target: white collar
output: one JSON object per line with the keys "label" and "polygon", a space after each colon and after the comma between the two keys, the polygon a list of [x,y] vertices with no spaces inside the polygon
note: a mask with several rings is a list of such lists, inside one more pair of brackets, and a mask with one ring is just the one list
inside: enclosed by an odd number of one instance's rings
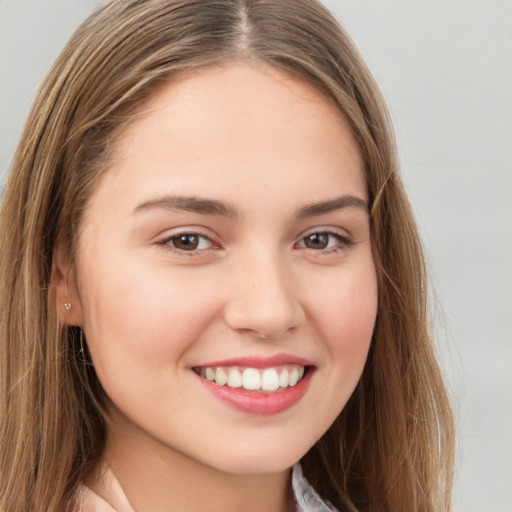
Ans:
{"label": "white collar", "polygon": [[327,501],[320,498],[303,474],[302,468],[299,462],[293,466],[292,475],[292,487],[296,505],[296,512],[337,512],[337,510]]}

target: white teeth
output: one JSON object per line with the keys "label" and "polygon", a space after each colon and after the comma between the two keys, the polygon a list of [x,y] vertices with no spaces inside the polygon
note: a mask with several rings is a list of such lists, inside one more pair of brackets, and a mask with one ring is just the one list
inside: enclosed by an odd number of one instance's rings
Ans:
{"label": "white teeth", "polygon": [[289,386],[294,386],[297,384],[299,377],[299,373],[296,367],[290,372],[289,379]]}
{"label": "white teeth", "polygon": [[224,367],[210,367],[196,368],[196,373],[220,386],[227,386],[233,388],[243,388],[250,391],[261,391],[269,393],[280,391],[289,387],[295,386],[303,377],[306,369],[302,366],[288,364],[274,368],[258,369],[254,368]]}
{"label": "white teeth", "polygon": [[232,388],[238,388],[242,386],[242,376],[240,372],[235,368],[233,368],[229,370],[229,374],[228,378],[227,385]]}
{"label": "white teeth", "polygon": [[264,391],[276,391],[280,386],[279,377],[275,369],[265,369],[262,375],[261,382],[261,389]]}
{"label": "white teeth", "polygon": [[261,377],[259,371],[255,369],[251,368],[246,368],[243,373],[243,387],[248,390],[259,390],[261,387]]}
{"label": "white teeth", "polygon": [[228,376],[226,372],[221,368],[217,368],[215,376],[215,383],[222,386],[226,384],[228,379]]}
{"label": "white teeth", "polygon": [[284,388],[289,386],[289,373],[287,369],[284,369],[281,373],[279,379],[279,383],[280,387]]}

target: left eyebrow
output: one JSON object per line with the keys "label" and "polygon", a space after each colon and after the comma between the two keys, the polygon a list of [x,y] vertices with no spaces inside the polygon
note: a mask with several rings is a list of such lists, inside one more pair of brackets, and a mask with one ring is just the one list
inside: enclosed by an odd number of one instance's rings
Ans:
{"label": "left eyebrow", "polygon": [[139,205],[135,208],[134,213],[154,209],[173,209],[187,211],[204,215],[216,215],[235,218],[239,216],[236,209],[233,205],[224,203],[216,200],[191,196],[165,196],[153,200],[147,201]]}
{"label": "left eyebrow", "polygon": [[349,195],[345,195],[340,197],[325,201],[305,206],[298,211],[297,216],[299,219],[303,219],[317,216],[329,213],[338,210],[353,207],[361,209],[368,214],[370,213],[370,207],[369,202],[355,196]]}

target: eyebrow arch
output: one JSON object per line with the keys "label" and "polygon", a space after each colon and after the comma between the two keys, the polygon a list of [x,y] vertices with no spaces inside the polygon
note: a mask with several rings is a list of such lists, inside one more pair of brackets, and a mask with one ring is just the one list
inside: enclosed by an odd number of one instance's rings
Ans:
{"label": "eyebrow arch", "polygon": [[370,212],[370,207],[369,202],[355,196],[349,195],[345,195],[340,197],[306,206],[299,210],[297,216],[302,219],[308,218],[332,212],[338,210],[350,207],[355,207],[360,209],[369,214]]}
{"label": "eyebrow arch", "polygon": [[170,210],[175,209],[182,210],[207,215],[217,215],[235,218],[238,217],[237,209],[233,206],[219,201],[191,196],[163,196],[163,197],[147,201],[139,205],[135,208],[133,213],[155,209],[166,209]]}

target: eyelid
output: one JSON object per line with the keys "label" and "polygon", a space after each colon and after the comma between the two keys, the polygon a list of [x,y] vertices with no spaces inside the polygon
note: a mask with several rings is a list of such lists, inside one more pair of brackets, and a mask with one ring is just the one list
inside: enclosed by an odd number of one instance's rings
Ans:
{"label": "eyelid", "polygon": [[331,226],[325,225],[319,225],[321,226],[316,226],[307,229],[300,234],[298,238],[302,239],[313,234],[321,233],[330,234],[337,236],[344,239],[351,240],[352,238],[349,232],[345,229],[338,227]]}

